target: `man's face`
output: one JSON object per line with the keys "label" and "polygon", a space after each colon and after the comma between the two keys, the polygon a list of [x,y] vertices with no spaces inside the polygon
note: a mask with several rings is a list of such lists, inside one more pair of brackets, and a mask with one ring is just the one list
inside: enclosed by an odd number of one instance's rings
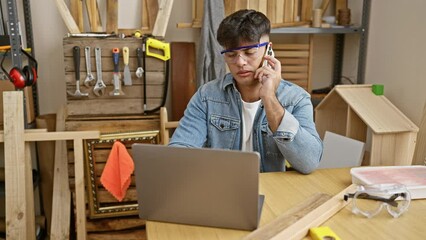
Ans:
{"label": "man's face", "polygon": [[232,49],[228,49],[224,51],[223,55],[226,62],[231,73],[239,86],[244,85],[256,85],[260,84],[258,80],[254,78],[255,71],[260,67],[267,45],[269,42],[269,36],[263,36],[259,42],[241,42],[239,47]]}

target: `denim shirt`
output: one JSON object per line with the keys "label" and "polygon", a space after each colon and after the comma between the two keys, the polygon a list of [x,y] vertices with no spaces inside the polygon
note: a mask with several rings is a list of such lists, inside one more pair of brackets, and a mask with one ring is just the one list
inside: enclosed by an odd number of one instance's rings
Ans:
{"label": "denim shirt", "polygon": [[[285,114],[276,132],[272,132],[269,127],[263,105],[261,102],[256,114],[253,125],[253,150],[259,152],[261,157],[260,172],[286,171],[285,160],[289,162],[294,169],[304,174],[308,174],[317,168],[322,152],[323,147],[313,121],[313,107],[308,93],[300,87],[282,79],[276,93],[279,101],[285,109]],[[232,75],[228,73],[221,79],[217,79],[209,82],[200,87],[191,99],[178,126],[173,135],[169,144],[171,146],[200,147],[240,150],[242,143],[242,107],[241,96],[235,85]]]}

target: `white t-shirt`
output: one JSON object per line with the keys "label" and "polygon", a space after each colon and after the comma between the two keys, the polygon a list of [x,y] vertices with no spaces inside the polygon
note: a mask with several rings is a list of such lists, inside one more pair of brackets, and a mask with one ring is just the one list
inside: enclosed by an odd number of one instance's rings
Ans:
{"label": "white t-shirt", "polygon": [[242,101],[243,106],[242,111],[242,122],[243,126],[242,139],[242,146],[241,150],[244,151],[253,151],[253,141],[252,143],[253,136],[252,138],[253,132],[253,124],[255,116],[261,100],[257,100],[259,101],[249,103]]}

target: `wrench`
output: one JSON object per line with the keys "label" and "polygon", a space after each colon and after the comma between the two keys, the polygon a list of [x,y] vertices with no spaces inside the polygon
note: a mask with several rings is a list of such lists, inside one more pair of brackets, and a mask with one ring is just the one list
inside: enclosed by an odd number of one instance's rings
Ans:
{"label": "wrench", "polygon": [[101,55],[101,48],[96,46],[95,51],[96,68],[97,72],[97,80],[93,89],[94,94],[99,97],[100,96],[102,96],[105,92],[106,86],[102,79],[102,74]]}
{"label": "wrench", "polygon": [[86,46],[85,49],[85,54],[86,68],[87,72],[86,77],[84,81],[84,85],[88,87],[90,86],[95,79],[91,71],[91,62],[90,58],[91,58],[90,54],[90,50],[91,50],[90,46]]}
{"label": "wrench", "polygon": [[136,74],[137,78],[142,78],[143,76],[144,69],[143,69],[142,65],[141,61],[142,63],[142,50],[141,48],[137,48],[136,51],[137,55],[138,67],[136,71]]}

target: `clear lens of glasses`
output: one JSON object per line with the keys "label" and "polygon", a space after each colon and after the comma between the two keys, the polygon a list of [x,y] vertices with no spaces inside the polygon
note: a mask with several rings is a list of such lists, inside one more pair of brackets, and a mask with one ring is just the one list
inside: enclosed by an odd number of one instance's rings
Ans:
{"label": "clear lens of glasses", "polygon": [[408,191],[404,185],[390,184],[379,184],[377,185],[359,186],[358,190],[353,194],[345,194],[345,201],[349,198],[353,198],[352,205],[352,211],[356,214],[361,214],[369,218],[373,217],[381,211],[385,207],[389,213],[395,218],[399,217],[402,214],[407,210],[411,201],[410,195]]}
{"label": "clear lens of glasses", "polygon": [[247,49],[240,51],[236,52],[238,51],[227,52],[224,54],[224,58],[227,63],[236,63],[239,57],[240,57],[245,60],[243,61],[253,60],[257,58],[258,57],[259,47],[255,47]]}

